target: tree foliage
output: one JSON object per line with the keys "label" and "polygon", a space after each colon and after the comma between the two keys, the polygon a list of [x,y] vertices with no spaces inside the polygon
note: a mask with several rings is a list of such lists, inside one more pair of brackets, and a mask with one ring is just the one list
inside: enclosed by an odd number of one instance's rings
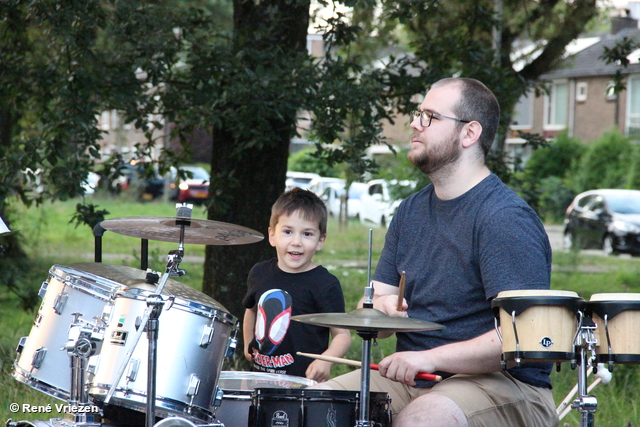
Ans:
{"label": "tree foliage", "polygon": [[[338,13],[324,23],[325,57],[313,58],[305,52],[310,0],[164,0],[155,2],[94,0],[65,2],[49,0],[11,0],[0,3],[0,183],[0,215],[15,195],[28,203],[82,196],[82,181],[97,161],[106,161],[102,175],[112,175],[118,156],[105,159],[98,146],[102,133],[95,119],[102,110],[118,110],[128,122],[145,133],[147,140],[136,147],[140,156],[150,154],[159,130],[171,123],[172,137],[186,144],[181,155],[164,148],[158,157],[160,174],[172,164],[181,162],[188,151],[187,140],[196,131],[205,131],[212,136],[211,191],[208,218],[266,231],[270,207],[284,188],[289,142],[297,133],[299,111],[306,111],[311,120],[304,124],[310,139],[318,142],[316,156],[329,164],[348,163],[350,181],[377,166],[363,155],[368,146],[387,142],[381,137],[382,123],[416,108],[416,94],[423,94],[428,85],[445,76],[460,75],[482,79],[496,94],[503,108],[502,138],[517,99],[562,56],[565,47],[595,14],[595,0],[503,1],[503,12],[496,11],[492,0],[441,1],[437,0],[344,0],[353,10],[352,17]],[[241,314],[246,275],[252,264],[274,254],[267,242],[245,247],[207,246],[203,290]],[[539,55],[517,70],[511,53],[517,42],[526,39],[539,42]],[[22,171],[39,171],[44,193],[28,193]],[[104,211],[81,203],[76,221],[94,224]],[[496,167],[504,163],[498,152]]]}

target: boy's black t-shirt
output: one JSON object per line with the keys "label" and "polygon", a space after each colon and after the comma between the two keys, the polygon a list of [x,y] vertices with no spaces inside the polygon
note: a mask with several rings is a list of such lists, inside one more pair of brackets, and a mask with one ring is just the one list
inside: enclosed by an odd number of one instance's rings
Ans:
{"label": "boy's black t-shirt", "polygon": [[248,291],[243,301],[243,306],[247,308],[256,307],[256,321],[253,338],[249,346],[249,351],[253,356],[253,371],[292,375],[304,377],[307,368],[313,359],[296,355],[297,351],[318,354],[324,352],[329,346],[330,328],[306,324],[295,321],[290,321],[290,317],[304,314],[338,312],[345,312],[344,296],[338,279],[322,266],[318,266],[308,271],[300,273],[286,273],[277,266],[277,258],[255,264],[248,276]]}

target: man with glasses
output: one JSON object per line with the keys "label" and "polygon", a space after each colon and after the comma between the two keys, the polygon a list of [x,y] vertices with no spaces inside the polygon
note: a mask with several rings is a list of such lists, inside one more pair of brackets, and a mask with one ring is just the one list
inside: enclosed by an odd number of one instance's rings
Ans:
{"label": "man with glasses", "polygon": [[[383,251],[374,275],[374,307],[391,316],[405,316],[443,324],[445,330],[397,333],[397,351],[379,362],[379,372],[371,372],[371,390],[390,393],[394,426],[509,426],[554,426],[558,423],[549,377],[552,365],[548,363],[525,364],[503,371],[501,363],[502,346],[495,329],[491,301],[501,290],[550,289],[551,248],[542,223],[532,209],[487,168],[485,160],[494,140],[499,120],[499,105],[493,93],[478,80],[451,77],[434,83],[417,111],[411,113],[411,146],[408,156],[411,162],[430,178],[432,184],[404,200],[390,224]],[[324,383],[323,388],[359,390],[361,372],[355,371]],[[435,372],[445,379],[438,383],[414,379],[418,372]],[[398,286],[403,270],[407,277],[401,311],[397,311]]]}

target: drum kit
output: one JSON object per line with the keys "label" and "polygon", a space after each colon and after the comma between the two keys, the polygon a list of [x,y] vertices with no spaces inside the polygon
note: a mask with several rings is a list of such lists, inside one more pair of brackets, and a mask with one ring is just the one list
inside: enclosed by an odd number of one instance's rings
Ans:
{"label": "drum kit", "polygon": [[[509,365],[519,365],[524,362],[554,362],[559,370],[562,362],[569,362],[572,369],[578,368],[577,384],[556,410],[561,419],[573,408],[580,413],[581,427],[593,427],[597,404],[597,398],[589,394],[596,384],[609,382],[615,364],[640,364],[640,338],[637,332],[637,325],[640,320],[640,294],[626,293],[611,293],[593,294],[588,302],[573,292],[548,290],[502,291],[492,302],[497,330],[503,345],[502,361],[505,368]],[[587,376],[593,372],[598,377],[587,387]],[[577,391],[577,398],[571,400]]]}
{"label": "drum kit", "polygon": [[[123,426],[168,427],[325,426],[348,427],[391,426],[389,399],[386,393],[369,392],[369,369],[363,369],[361,391],[338,391],[305,389],[316,382],[304,378],[252,372],[222,371],[223,361],[235,352],[238,319],[214,299],[173,279],[186,273],[178,267],[184,255],[184,244],[228,245],[249,244],[263,240],[263,235],[251,229],[221,222],[191,218],[192,205],[177,204],[175,217],[128,217],[102,221],[93,229],[96,240],[95,262],[52,266],[38,294],[42,300],[29,335],[19,341],[12,374],[17,381],[64,402],[64,417],[41,421],[7,421],[8,427],[94,427]],[[333,326],[355,330],[363,339],[362,366],[370,366],[371,341],[381,331],[387,332],[438,329],[443,326],[414,319],[390,317],[372,308],[373,289],[371,285],[365,289],[365,307],[350,313],[330,313],[316,317],[293,316],[294,320],[324,326]],[[142,239],[142,269],[102,263],[101,239],[105,230]],[[163,274],[146,269],[148,239],[178,243],[178,249],[169,252]]]}

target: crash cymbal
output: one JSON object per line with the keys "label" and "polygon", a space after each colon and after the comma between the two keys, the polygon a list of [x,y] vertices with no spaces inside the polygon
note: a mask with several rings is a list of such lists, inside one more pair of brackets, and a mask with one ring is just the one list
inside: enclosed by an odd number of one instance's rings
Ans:
{"label": "crash cymbal", "polygon": [[370,308],[362,308],[346,313],[319,313],[294,316],[290,319],[319,326],[335,327],[361,331],[396,332],[403,332],[433,330],[443,329],[444,326],[436,323],[413,318],[389,316],[376,309]]}
{"label": "crash cymbal", "polygon": [[210,220],[177,218],[173,217],[124,217],[101,221],[100,225],[106,230],[125,235],[144,239],[169,242],[180,242],[180,232],[181,226],[176,224],[176,220],[189,221],[189,225],[184,228],[184,238],[183,243],[213,245],[239,245],[259,242],[264,238],[262,234],[252,229],[232,224]]}

